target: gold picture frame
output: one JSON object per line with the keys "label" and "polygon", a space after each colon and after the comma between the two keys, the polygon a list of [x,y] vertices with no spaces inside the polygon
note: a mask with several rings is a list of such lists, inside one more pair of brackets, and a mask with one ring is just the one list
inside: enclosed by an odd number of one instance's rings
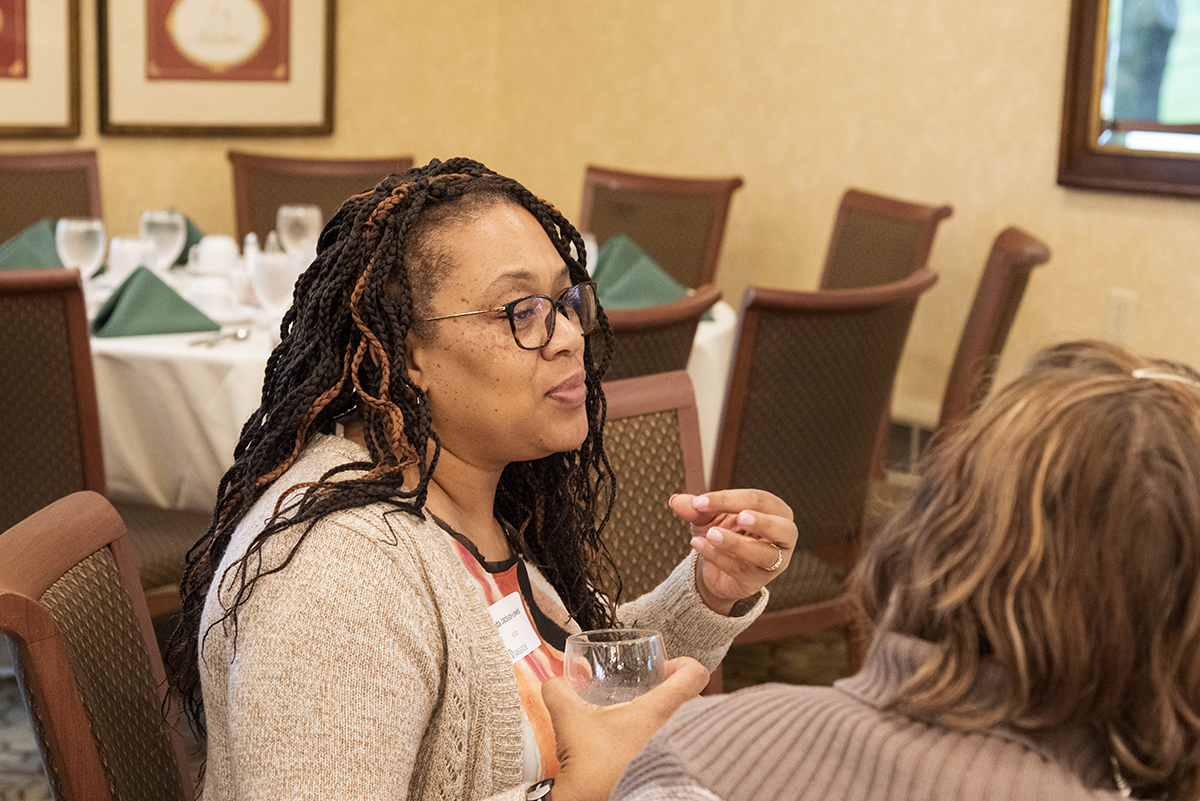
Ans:
{"label": "gold picture frame", "polygon": [[333,130],[336,0],[98,0],[98,29],[100,134],[116,136],[282,136],[329,135]]}
{"label": "gold picture frame", "polygon": [[79,0],[0,0],[0,106],[0,138],[76,138],[80,132]]}

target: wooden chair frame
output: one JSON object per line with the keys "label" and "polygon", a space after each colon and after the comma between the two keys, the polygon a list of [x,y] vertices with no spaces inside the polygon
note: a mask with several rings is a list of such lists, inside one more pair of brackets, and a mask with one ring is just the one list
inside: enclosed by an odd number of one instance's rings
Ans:
{"label": "wooden chair frame", "polygon": [[581,230],[588,232],[596,188],[601,187],[613,190],[644,191],[668,194],[717,196],[722,201],[716,204],[716,212],[706,240],[704,258],[699,277],[698,286],[714,283],[732,195],[744,182],[741,177],[719,178],[689,178],[630,172],[587,164],[579,220]]}
{"label": "wooden chair frame", "polygon": [[103,210],[99,174],[97,151],[92,149],[22,154],[11,153],[0,154],[0,172],[11,170],[38,170],[53,171],[83,168],[88,174],[89,202],[92,217],[103,219]]}
{"label": "wooden chair frame", "polygon": [[999,233],[992,246],[954,357],[942,403],[938,425],[939,429],[966,416],[983,401],[991,387],[994,364],[1002,349],[1013,323],[1031,271],[1050,259],[1050,250],[1044,243],[1019,228],[1009,226]]}
{"label": "wooden chair frame", "polygon": [[227,153],[233,172],[236,229],[239,242],[251,231],[249,197],[249,174],[253,172],[266,172],[285,175],[306,176],[336,176],[361,175],[377,182],[383,176],[411,168],[413,164],[413,157],[407,156],[368,158],[317,158],[270,155],[231,150]]}
{"label": "wooden chair frame", "polygon": [[650,331],[671,326],[691,318],[699,319],[705,312],[722,299],[722,292],[713,284],[704,284],[685,297],[662,304],[639,308],[606,310],[605,314],[614,333],[621,332],[637,332]]}
{"label": "wooden chair frame", "polygon": [[[141,589],[135,557],[119,515],[101,495],[86,490],[62,498],[0,535],[0,628],[15,642],[21,661],[32,668],[26,672],[31,694],[42,713],[43,733],[69,798],[81,801],[112,799],[90,724],[59,626],[39,601],[45,591],[67,571],[101,548],[110,547],[136,615],[163,708],[169,710],[165,674],[153,631],[150,613]],[[190,770],[179,735],[172,727],[170,735],[186,799],[195,797]]]}
{"label": "wooden chair frame", "polygon": [[923,267],[927,264],[939,223],[952,215],[953,208],[948,205],[933,206],[877,194],[854,188],[850,188],[844,193],[839,205],[819,286],[826,289],[830,279],[836,245],[843,233],[851,211],[858,211],[898,221],[923,226],[910,263],[910,274]]}
{"label": "wooden chair frame", "polygon": [[613,420],[675,409],[679,421],[681,446],[683,451],[686,488],[690,494],[702,494],[705,490],[704,469],[698,415],[693,385],[686,371],[680,370],[607,382],[603,384],[607,405],[606,420]]}

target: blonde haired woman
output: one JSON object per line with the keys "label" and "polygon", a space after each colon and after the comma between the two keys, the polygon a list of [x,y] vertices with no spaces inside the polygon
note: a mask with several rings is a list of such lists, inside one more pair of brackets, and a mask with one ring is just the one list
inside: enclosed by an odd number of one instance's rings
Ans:
{"label": "blonde haired woman", "polygon": [[862,672],[830,688],[767,686],[685,705],[630,767],[613,797],[633,801],[657,799],[1082,799],[1116,797],[1195,799],[1200,796],[1200,378],[1188,367],[1138,357],[1108,344],[1082,341],[1037,353],[1025,373],[934,446],[915,495],[872,544],[857,576],[863,602],[879,629]]}

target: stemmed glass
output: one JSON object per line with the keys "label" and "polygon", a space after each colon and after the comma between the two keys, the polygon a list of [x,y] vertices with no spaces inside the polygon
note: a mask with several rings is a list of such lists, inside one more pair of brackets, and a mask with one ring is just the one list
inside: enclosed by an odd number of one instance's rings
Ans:
{"label": "stemmed glass", "polygon": [[660,632],[646,629],[601,629],[568,636],[564,656],[564,673],[578,694],[587,702],[603,706],[630,701],[662,683],[666,678],[666,656]]}
{"label": "stemmed glass", "polygon": [[64,266],[78,268],[84,280],[89,279],[103,261],[107,245],[106,231],[102,221],[94,218],[62,218],[57,221],[55,232],[55,242],[57,254]]}
{"label": "stemmed glass", "polygon": [[307,264],[315,258],[317,242],[324,224],[324,217],[319,206],[313,205],[281,205],[277,212],[276,228],[280,242],[285,251]]}
{"label": "stemmed glass", "polygon": [[276,252],[262,252],[255,261],[250,276],[255,295],[272,322],[277,322],[288,308],[292,300],[294,284],[305,266],[288,254]]}
{"label": "stemmed glass", "polygon": [[157,259],[154,269],[163,274],[173,266],[183,250],[186,240],[186,222],[183,214],[172,208],[165,210],[149,210],[142,213],[139,223],[139,234],[141,238],[154,242],[157,252]]}

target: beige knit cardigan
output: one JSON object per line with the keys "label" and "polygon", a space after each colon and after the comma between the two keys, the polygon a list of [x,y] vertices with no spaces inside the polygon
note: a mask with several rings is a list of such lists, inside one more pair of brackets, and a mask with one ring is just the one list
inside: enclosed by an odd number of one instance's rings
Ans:
{"label": "beige knit cardigan", "polygon": [[[522,713],[511,663],[487,610],[444,532],[433,523],[378,504],[334,514],[312,527],[286,568],[259,579],[248,601],[238,610],[237,628],[220,619],[237,577],[231,567],[266,523],[282,489],[317,478],[335,465],[368,459],[364,448],[341,438],[320,436],[239,524],[217,571],[221,592],[210,591],[202,618],[201,677],[209,736],[204,801],[271,799],[522,799]],[[692,655],[711,669],[720,661],[730,642],[765,607],[766,593],[741,617],[725,617],[706,608],[696,590],[694,556],[684,561],[658,589],[619,608],[620,620],[662,630],[669,655]],[[279,565],[301,533],[297,527],[269,540],[260,557],[264,569]]]}

